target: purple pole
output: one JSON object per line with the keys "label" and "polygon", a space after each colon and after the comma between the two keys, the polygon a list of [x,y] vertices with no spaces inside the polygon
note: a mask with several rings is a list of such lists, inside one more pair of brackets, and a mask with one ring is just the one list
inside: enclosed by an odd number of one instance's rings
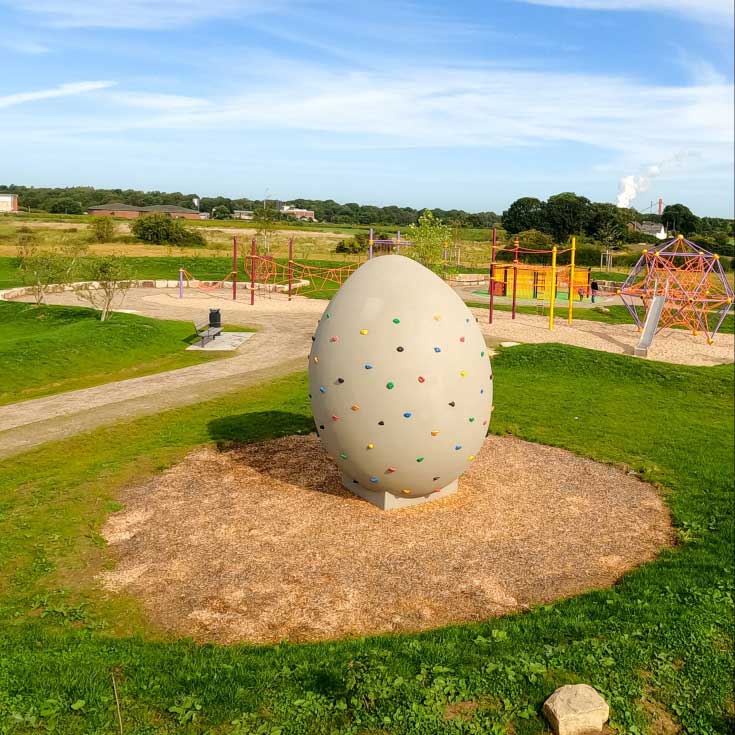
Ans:
{"label": "purple pole", "polygon": [[179,298],[183,300],[183,270],[181,267],[179,270]]}
{"label": "purple pole", "polygon": [[373,228],[370,228],[369,237],[369,249],[368,258],[372,260],[373,254]]}

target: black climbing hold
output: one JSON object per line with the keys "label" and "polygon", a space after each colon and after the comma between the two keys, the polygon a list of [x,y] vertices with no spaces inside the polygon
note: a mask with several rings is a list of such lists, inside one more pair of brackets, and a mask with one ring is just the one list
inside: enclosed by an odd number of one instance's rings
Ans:
{"label": "black climbing hold", "polygon": [[456,407],[454,406],[456,405],[454,401],[451,402],[450,401],[448,405],[452,407]]}
{"label": "black climbing hold", "polygon": [[433,476],[433,481],[436,481],[440,479],[440,477],[439,476],[435,476],[434,478]]}
{"label": "black climbing hold", "polygon": [[385,422],[381,420],[381,421],[378,422],[378,425],[383,426]]}
{"label": "black climbing hold", "polygon": [[325,429],[325,426],[324,425],[320,425],[319,428],[323,430]]}
{"label": "black climbing hold", "polygon": [[341,384],[345,382],[343,378],[339,378],[338,377],[337,381],[340,385]]}
{"label": "black climbing hold", "polygon": [[404,351],[404,347],[400,346],[396,348],[398,352],[402,352]]}

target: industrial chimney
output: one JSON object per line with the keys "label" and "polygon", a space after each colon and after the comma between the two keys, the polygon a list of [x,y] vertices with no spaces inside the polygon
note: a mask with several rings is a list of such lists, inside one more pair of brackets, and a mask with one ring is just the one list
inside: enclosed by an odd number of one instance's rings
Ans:
{"label": "industrial chimney", "polygon": [[661,216],[663,211],[663,200],[664,199],[660,198],[658,200],[658,215]]}

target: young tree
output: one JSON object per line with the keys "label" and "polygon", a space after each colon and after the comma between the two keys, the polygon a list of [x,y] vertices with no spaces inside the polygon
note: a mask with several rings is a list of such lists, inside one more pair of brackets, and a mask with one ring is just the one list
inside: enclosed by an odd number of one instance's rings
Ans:
{"label": "young tree", "polygon": [[32,243],[27,243],[18,247],[18,258],[19,268],[27,285],[31,288],[37,306],[44,302],[46,294],[52,285],[67,283],[70,279],[75,261],[59,249],[41,249]]}
{"label": "young tree", "polygon": [[163,213],[155,213],[139,217],[132,222],[131,231],[136,238],[142,241],[158,244],[167,243],[184,246],[206,246],[206,241],[202,234],[196,230],[187,228],[182,220],[173,218]]}
{"label": "young tree", "polygon": [[265,199],[253,212],[253,221],[257,231],[257,237],[259,241],[262,254],[266,255],[270,253],[272,235],[278,230],[278,212],[274,203]]}
{"label": "young tree", "polygon": [[109,216],[99,216],[92,219],[91,227],[92,235],[97,242],[110,242],[114,239],[115,227],[113,218]]}
{"label": "young tree", "polygon": [[211,215],[213,219],[223,220],[232,218],[232,213],[230,209],[225,205],[218,205],[213,208]]}
{"label": "young tree", "polygon": [[124,258],[116,255],[108,256],[94,256],[86,259],[83,271],[84,281],[75,290],[77,295],[92,306],[100,311],[100,321],[106,321],[114,303],[118,296],[121,303],[128,288],[132,285],[129,268]]}
{"label": "young tree", "polygon": [[414,245],[405,249],[406,254],[434,272],[441,275],[444,271],[444,249],[452,239],[452,229],[435,217],[431,210],[425,210],[419,218],[418,223],[409,225],[406,238]]}

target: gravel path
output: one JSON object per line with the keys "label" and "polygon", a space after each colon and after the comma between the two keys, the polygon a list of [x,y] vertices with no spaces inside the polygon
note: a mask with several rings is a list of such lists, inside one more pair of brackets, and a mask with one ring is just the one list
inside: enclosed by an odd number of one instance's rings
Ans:
{"label": "gravel path", "polygon": [[[259,331],[232,358],[0,407],[0,458],[20,453],[40,444],[90,430],[119,421],[199,402],[303,368],[316,322],[326,306],[326,302],[298,297],[289,303],[285,296],[257,297],[255,306],[250,306],[247,293],[234,303],[224,291],[207,294],[188,288],[184,299],[178,299],[176,289],[130,289],[123,305],[125,310],[157,318],[198,321],[206,319],[209,307],[220,307],[224,323],[256,326]],[[621,354],[630,354],[639,337],[633,325],[615,325],[579,320],[570,327],[563,318],[556,319],[554,331],[548,331],[548,318],[523,314],[512,320],[508,312],[496,312],[493,325],[487,325],[488,311],[476,308],[475,313],[489,342],[496,344],[505,341],[528,343],[556,342]],[[734,362],[735,340],[733,335],[718,335],[712,345],[681,330],[666,330],[657,336],[649,352],[649,359],[689,365],[710,365]],[[48,300],[53,304],[84,305],[73,293],[52,294]]]}
{"label": "gravel path", "polygon": [[[169,408],[197,403],[249,385],[265,381],[304,368],[310,345],[310,337],[326,303],[302,298],[288,303],[285,297],[263,298],[256,306],[192,292],[183,300],[177,299],[175,291],[137,289],[127,294],[124,305],[125,310],[160,318],[200,321],[206,319],[209,306],[220,306],[224,323],[256,326],[259,331],[231,358],[13,404],[0,407],[0,458],[20,453],[40,444],[90,430],[122,420],[156,413]],[[52,304],[82,305],[72,293],[53,295]]]}

